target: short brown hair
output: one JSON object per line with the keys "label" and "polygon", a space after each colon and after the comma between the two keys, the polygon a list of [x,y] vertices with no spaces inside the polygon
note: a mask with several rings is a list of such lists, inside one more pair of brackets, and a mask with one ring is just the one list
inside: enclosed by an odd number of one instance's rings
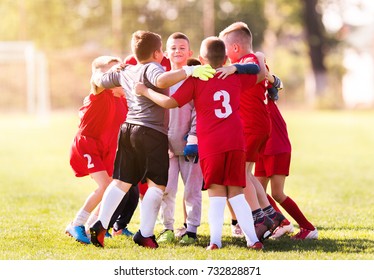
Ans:
{"label": "short brown hair", "polygon": [[160,49],[162,44],[162,40],[160,35],[149,31],[144,31],[140,30],[135,32],[132,35],[131,45],[132,51],[134,55],[138,61],[142,61],[147,59],[150,58],[153,53],[154,52]]}
{"label": "short brown hair", "polygon": [[111,62],[116,62],[120,63],[122,62],[120,58],[112,56],[100,56],[96,58],[95,58],[92,63],[92,73],[96,72],[96,70],[102,70],[103,68],[107,68]]}
{"label": "short brown hair", "polygon": [[210,65],[214,68],[220,67],[224,64],[226,56],[226,50],[224,42],[222,40],[215,36],[210,36],[212,37],[208,37],[202,41],[200,51],[200,56],[206,60],[207,60]]}
{"label": "short brown hair", "polygon": [[243,22],[235,22],[227,27],[219,33],[219,38],[224,39],[222,38],[227,37],[229,43],[239,43],[243,45],[246,45],[252,49],[252,34],[247,24]]}
{"label": "short brown hair", "polygon": [[173,39],[182,39],[187,41],[189,45],[190,43],[188,36],[181,32],[176,32],[172,34],[168,37],[168,40]]}
{"label": "short brown hair", "polygon": [[188,66],[192,66],[201,65],[200,59],[199,61],[197,58],[190,57],[192,58],[188,58],[187,60],[187,64]]}

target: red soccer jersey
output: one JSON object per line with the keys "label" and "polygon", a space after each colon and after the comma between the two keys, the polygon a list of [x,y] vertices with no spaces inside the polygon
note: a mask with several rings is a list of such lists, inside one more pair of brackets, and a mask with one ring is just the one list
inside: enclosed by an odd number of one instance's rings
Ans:
{"label": "red soccer jersey", "polygon": [[99,171],[107,171],[110,176],[112,176],[115,153],[117,146],[117,139],[120,126],[126,118],[127,110],[126,100],[121,97],[114,97],[111,90],[105,90],[97,95],[91,94],[84,99],[84,104],[79,111],[80,119],[79,130],[75,137],[71,148],[70,159],[70,163],[77,177],[81,177]]}
{"label": "red soccer jersey", "polygon": [[254,86],[257,78],[256,75],[242,75],[232,75],[224,79],[219,79],[215,77],[206,82],[195,78],[188,78],[172,97],[175,99],[180,107],[192,100],[194,100],[197,118],[196,125],[197,134],[199,141],[199,153],[201,160],[208,156],[233,150],[244,150],[244,139],[242,123],[239,114],[240,94],[243,88]]}
{"label": "red soccer jersey", "polygon": [[[265,134],[269,134],[271,129],[270,118],[269,113],[267,107],[267,79],[257,84],[253,87],[247,87],[242,91],[240,99],[240,114],[243,122],[244,128],[245,133],[256,134],[254,135]],[[257,57],[253,54],[247,54],[240,59],[237,63],[246,63],[253,62],[258,64]]]}
{"label": "red soccer jersey", "polygon": [[289,140],[286,123],[283,118],[277,106],[273,100],[269,99],[268,102],[268,107],[270,114],[272,124],[270,136],[266,144],[264,154],[267,155],[273,155],[281,153],[291,153],[291,144]]}
{"label": "red soccer jersey", "polygon": [[92,137],[105,143],[105,144],[109,144],[108,140],[112,141],[113,135],[115,133],[115,139],[118,135],[118,131],[120,124],[122,124],[126,118],[127,108],[126,100],[121,97],[114,97],[112,92],[110,89],[106,89],[98,95],[91,94],[85,98],[83,106],[79,110],[80,121],[79,130],[81,135]]}

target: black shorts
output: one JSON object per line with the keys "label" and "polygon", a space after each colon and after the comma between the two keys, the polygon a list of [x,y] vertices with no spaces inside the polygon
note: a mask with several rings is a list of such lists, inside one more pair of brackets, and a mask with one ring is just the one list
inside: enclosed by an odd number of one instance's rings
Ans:
{"label": "black shorts", "polygon": [[148,127],[126,123],[121,126],[121,131],[119,135],[118,144],[114,166],[113,178],[135,185],[141,182],[145,182],[147,178],[151,180],[158,185],[166,186],[168,179],[169,160],[168,153],[168,140],[167,135]]}

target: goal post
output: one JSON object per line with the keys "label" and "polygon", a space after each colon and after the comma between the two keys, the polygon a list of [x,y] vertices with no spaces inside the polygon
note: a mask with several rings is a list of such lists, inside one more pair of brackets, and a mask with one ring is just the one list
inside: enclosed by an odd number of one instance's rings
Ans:
{"label": "goal post", "polygon": [[[6,83],[8,78],[10,81],[11,79],[16,80],[17,85],[25,85],[24,87],[16,88],[16,92],[14,94],[24,95],[25,90],[27,95],[22,98],[26,98],[26,110],[28,114],[36,115],[42,118],[48,118],[50,111],[50,101],[48,69],[48,63],[44,53],[36,49],[33,42],[23,41],[15,42],[9,41],[5,42],[0,40],[0,63],[6,70],[13,64],[22,63],[24,66],[24,71],[19,71],[19,73],[25,73],[25,77],[20,74],[16,77],[8,77],[1,83]],[[3,76],[7,76],[5,72]],[[14,73],[9,75],[14,75]]]}

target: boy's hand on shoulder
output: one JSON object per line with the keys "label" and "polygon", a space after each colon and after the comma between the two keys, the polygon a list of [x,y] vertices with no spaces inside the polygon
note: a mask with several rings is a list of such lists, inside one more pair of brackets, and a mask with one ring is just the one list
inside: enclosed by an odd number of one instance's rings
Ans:
{"label": "boy's hand on shoulder", "polygon": [[134,84],[133,91],[136,94],[134,95],[142,96],[146,94],[148,88],[142,83],[138,82]]}
{"label": "boy's hand on shoulder", "polygon": [[218,78],[220,79],[224,79],[230,75],[235,73],[237,70],[237,68],[233,65],[227,65],[229,66],[224,66],[216,69],[216,73],[219,74]]}
{"label": "boy's hand on shoulder", "polygon": [[191,76],[194,77],[201,79],[199,80],[207,81],[211,78],[215,76],[214,75],[216,72],[216,70],[212,68],[209,64],[204,64],[206,65],[188,66],[183,66],[184,71],[185,70],[187,77]]}

